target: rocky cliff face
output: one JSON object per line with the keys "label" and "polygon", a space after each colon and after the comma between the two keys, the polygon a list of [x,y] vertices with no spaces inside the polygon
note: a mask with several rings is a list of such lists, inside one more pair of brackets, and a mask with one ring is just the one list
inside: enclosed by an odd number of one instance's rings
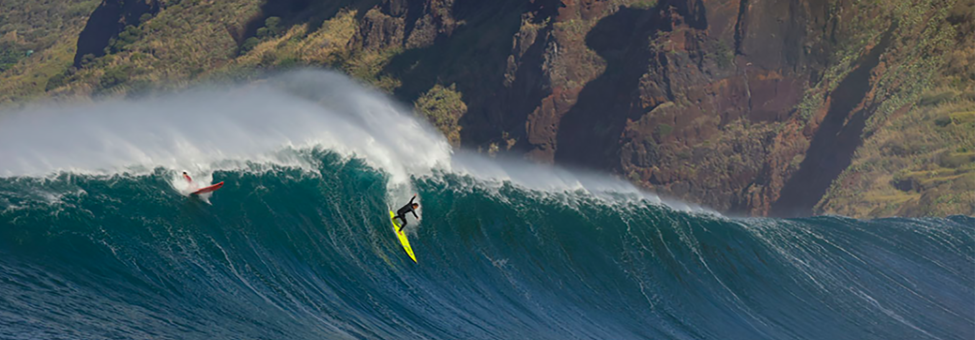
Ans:
{"label": "rocky cliff face", "polygon": [[[533,160],[609,171],[654,191],[729,212],[757,215],[806,215],[830,210],[823,197],[851,196],[836,187],[836,178],[853,176],[864,168],[853,160],[860,154],[871,154],[876,143],[863,150],[864,139],[892,133],[891,118],[916,115],[912,109],[939,79],[947,51],[966,39],[961,36],[972,20],[961,0],[865,1],[845,0],[410,0],[276,1],[240,0],[212,2],[162,0],[158,2],[103,0],[79,38],[75,62],[92,51],[102,50],[143,12],[161,13],[133,32],[138,39],[103,63],[117,70],[142,70],[119,82],[108,82],[118,91],[127,91],[135,81],[179,80],[251,67],[263,68],[305,64],[340,68],[416,105],[453,143],[491,153],[518,154]],[[55,93],[86,91],[69,83],[94,83],[104,72],[88,65]],[[951,86],[959,93],[975,79],[966,68]],[[954,96],[949,102],[963,110],[971,106],[971,98]]]}
{"label": "rocky cliff face", "polygon": [[[393,92],[405,100],[413,100],[437,83],[456,84],[469,110],[461,117],[461,144],[469,147],[523,153],[533,159],[615,172],[656,191],[705,204],[721,210],[758,215],[808,215],[838,175],[850,165],[853,153],[861,143],[867,120],[879,109],[879,100],[890,99],[896,91],[879,83],[876,68],[883,63],[903,63],[904,50],[923,48],[903,41],[890,53],[892,36],[917,32],[917,28],[900,29],[892,11],[861,6],[851,1],[746,0],[705,1],[697,0],[623,1],[580,0],[483,2],[457,0],[396,2],[365,17],[357,44],[366,49],[397,47],[407,49],[383,70],[404,83]],[[929,11],[925,25],[943,28],[935,11]]]}

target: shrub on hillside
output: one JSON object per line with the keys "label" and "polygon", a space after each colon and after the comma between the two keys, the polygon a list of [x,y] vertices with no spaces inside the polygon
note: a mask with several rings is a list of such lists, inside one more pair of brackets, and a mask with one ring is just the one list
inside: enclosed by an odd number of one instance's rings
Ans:
{"label": "shrub on hillside", "polygon": [[249,37],[251,38],[246,39],[240,48],[240,54],[244,54],[252,50],[258,45],[260,44],[260,40],[258,38],[254,37]]}
{"label": "shrub on hillside", "polygon": [[467,107],[462,98],[462,94],[456,90],[456,84],[447,87],[437,84],[415,101],[415,106],[417,111],[422,114],[442,132],[452,144],[459,145],[460,141],[460,127],[458,123],[461,116],[466,113]]}
{"label": "shrub on hillside", "polygon": [[118,36],[117,38],[113,38],[109,41],[109,45],[107,48],[107,54],[120,52],[128,50],[128,47],[140,39],[143,33],[141,29],[132,25],[128,25]]}
{"label": "shrub on hillside", "polygon": [[99,85],[104,89],[108,89],[124,83],[128,81],[131,75],[132,67],[127,65],[123,66],[120,65],[106,69],[105,73],[99,80]]}
{"label": "shrub on hillside", "polygon": [[49,78],[45,86],[45,91],[47,92],[57,88],[65,85],[74,74],[75,74],[76,70],[74,67],[69,67],[68,69]]}
{"label": "shrub on hillside", "polygon": [[26,57],[26,49],[16,44],[5,42],[0,42],[0,72],[6,71]]}

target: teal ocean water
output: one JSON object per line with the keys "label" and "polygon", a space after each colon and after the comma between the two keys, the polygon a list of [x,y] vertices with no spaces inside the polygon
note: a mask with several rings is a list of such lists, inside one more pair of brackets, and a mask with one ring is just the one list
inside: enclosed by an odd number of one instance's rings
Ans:
{"label": "teal ocean water", "polygon": [[[833,216],[798,219],[731,218],[677,202],[668,202],[609,177],[452,151],[441,138],[394,103],[335,74],[307,70],[244,86],[219,86],[137,100],[35,107],[0,115],[0,339],[774,339],[975,339],[975,217],[859,220]],[[404,203],[414,192],[421,197],[422,221],[411,221],[408,232],[419,263],[410,261],[392,232],[386,209]],[[227,183],[210,197],[187,197],[191,188],[178,177],[185,169],[200,181]]]}

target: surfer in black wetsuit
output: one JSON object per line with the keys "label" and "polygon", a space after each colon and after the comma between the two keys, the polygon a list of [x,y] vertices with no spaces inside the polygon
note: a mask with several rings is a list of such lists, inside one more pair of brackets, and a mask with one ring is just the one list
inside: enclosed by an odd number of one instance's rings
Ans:
{"label": "surfer in black wetsuit", "polygon": [[419,218],[416,213],[415,209],[419,208],[419,204],[413,202],[416,197],[416,193],[411,199],[408,204],[397,210],[395,218],[399,218],[402,222],[402,224],[399,228],[400,232],[407,224],[407,221],[405,217],[407,213],[412,213],[418,220]]}

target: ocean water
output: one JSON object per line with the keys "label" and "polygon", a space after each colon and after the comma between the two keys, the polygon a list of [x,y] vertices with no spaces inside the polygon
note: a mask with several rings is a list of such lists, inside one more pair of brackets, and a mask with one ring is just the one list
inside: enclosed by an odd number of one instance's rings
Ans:
{"label": "ocean water", "polygon": [[[0,339],[956,339],[975,339],[975,217],[859,220],[835,216],[794,219],[724,217],[705,208],[662,199],[607,176],[453,151],[437,133],[392,101],[335,73],[302,70],[248,85],[215,85],[140,100],[40,106],[0,114]],[[419,263],[413,263],[396,240],[386,210],[404,204],[414,192],[420,197],[422,219],[406,228]],[[193,186],[180,179],[179,172],[189,171],[199,183],[226,182],[222,189],[207,197],[189,197]]]}

